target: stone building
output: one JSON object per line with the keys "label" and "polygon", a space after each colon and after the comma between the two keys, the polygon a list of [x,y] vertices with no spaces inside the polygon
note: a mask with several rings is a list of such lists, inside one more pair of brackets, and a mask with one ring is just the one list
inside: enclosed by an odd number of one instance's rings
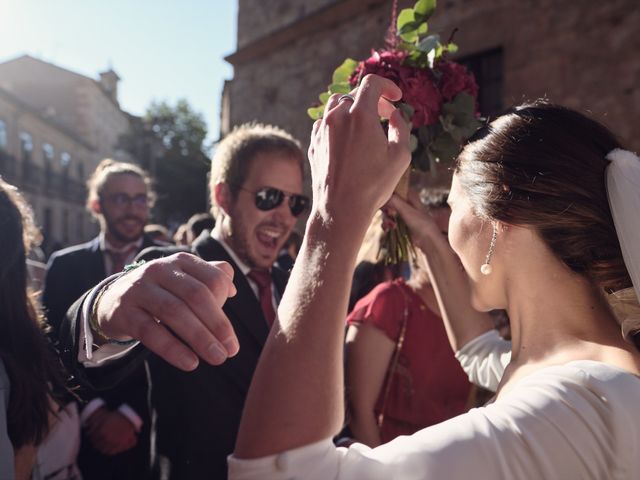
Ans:
{"label": "stone building", "polygon": [[[484,114],[494,114],[513,103],[545,96],[555,102],[589,112],[612,128],[630,149],[640,150],[640,138],[634,130],[640,122],[640,44],[637,27],[640,23],[640,4],[635,0],[613,0],[606,2],[587,0],[439,0],[437,10],[430,22],[430,31],[439,32],[446,40],[456,28],[454,40],[461,48],[455,58],[464,62],[475,72],[481,91],[481,106]],[[305,111],[329,83],[333,71],[346,57],[364,59],[372,47],[382,47],[392,8],[393,0],[282,0],[270,2],[255,0],[239,0],[237,51],[225,58],[234,66],[234,78],[226,83],[223,93],[221,120],[221,135],[226,134],[234,125],[253,120],[274,123],[290,131],[306,145],[312,124]],[[399,9],[413,5],[414,1],[399,0]]]}
{"label": "stone building", "polygon": [[98,229],[85,208],[86,193],[85,182],[102,158],[110,157],[128,161],[134,160],[127,153],[117,148],[121,138],[130,128],[130,116],[119,107],[117,96],[118,75],[111,70],[102,73],[98,81],[29,56],[23,56],[0,64],[0,175],[17,186],[24,192],[32,206],[45,238],[44,248],[49,252],[60,247],[88,240]]}

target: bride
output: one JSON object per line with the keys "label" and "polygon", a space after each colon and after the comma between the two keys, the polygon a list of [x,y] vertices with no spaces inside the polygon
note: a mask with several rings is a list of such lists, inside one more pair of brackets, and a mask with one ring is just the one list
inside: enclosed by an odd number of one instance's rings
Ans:
{"label": "bride", "polygon": [[[395,185],[409,163],[409,128],[388,101],[397,101],[402,94],[390,81],[369,75],[354,96],[331,97],[323,120],[314,123],[310,149],[314,202],[302,247],[278,313],[280,319],[263,352],[246,404],[235,452],[229,459],[231,479],[443,479],[637,478],[640,467],[640,424],[636,412],[640,389],[640,356],[631,337],[639,327],[623,317],[630,307],[620,297],[640,290],[640,237],[635,227],[640,206],[640,159],[621,147],[607,128],[574,111],[540,101],[516,107],[480,131],[464,149],[457,161],[449,201],[452,210],[448,244],[430,219],[395,196],[390,203],[408,223],[415,243],[425,255],[452,346],[471,379],[497,391],[494,403],[373,449],[357,444],[349,448],[335,448],[330,439],[340,428],[343,410],[342,343],[349,285],[358,248],[373,213],[390,199]],[[485,311],[506,308],[511,319],[512,344],[498,338]],[[388,137],[380,127],[379,114],[390,118]],[[617,317],[608,300],[615,300]]]}

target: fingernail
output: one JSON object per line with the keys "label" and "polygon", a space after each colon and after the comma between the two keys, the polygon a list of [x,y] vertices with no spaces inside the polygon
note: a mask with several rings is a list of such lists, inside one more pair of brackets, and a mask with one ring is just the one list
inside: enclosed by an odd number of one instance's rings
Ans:
{"label": "fingernail", "polygon": [[239,350],[239,345],[237,340],[235,336],[231,336],[229,337],[228,337],[224,340],[222,342],[227,351],[229,356],[234,356]]}
{"label": "fingernail", "polygon": [[209,357],[213,363],[218,364],[222,363],[226,360],[227,356],[227,352],[223,350],[221,346],[217,342],[213,342],[208,348],[207,352]]}
{"label": "fingernail", "polygon": [[197,357],[195,360],[185,357],[183,357],[178,360],[179,365],[183,370],[190,371],[194,370],[197,366],[198,362]]}

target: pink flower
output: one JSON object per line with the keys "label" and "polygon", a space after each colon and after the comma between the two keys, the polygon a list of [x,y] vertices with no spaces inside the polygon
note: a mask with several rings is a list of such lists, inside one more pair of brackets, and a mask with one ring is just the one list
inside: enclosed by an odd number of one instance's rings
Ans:
{"label": "pink flower", "polygon": [[476,98],[478,93],[478,86],[472,73],[469,72],[466,67],[455,62],[445,60],[437,62],[434,68],[441,73],[440,84],[440,91],[445,102],[452,101],[460,92],[465,92]]}

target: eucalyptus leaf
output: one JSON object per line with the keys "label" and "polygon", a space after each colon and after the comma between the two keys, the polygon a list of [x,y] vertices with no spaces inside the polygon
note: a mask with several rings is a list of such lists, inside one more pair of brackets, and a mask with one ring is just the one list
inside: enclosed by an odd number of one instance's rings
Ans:
{"label": "eucalyptus leaf", "polygon": [[344,94],[349,93],[352,89],[352,88],[348,82],[343,82],[345,83],[334,83],[329,86],[329,92],[332,93],[337,93]]}
{"label": "eucalyptus leaf", "polygon": [[307,109],[308,116],[314,121],[322,118],[324,110],[324,107],[312,107]]}
{"label": "eucalyptus leaf", "polygon": [[415,14],[413,9],[410,8],[406,9],[402,9],[398,15],[397,22],[397,29],[398,33],[401,33],[406,24],[410,23],[415,22]]}
{"label": "eucalyptus leaf", "polygon": [[358,64],[356,60],[348,58],[334,71],[332,78],[332,83],[335,84],[344,83],[348,83],[351,76],[355,70]]}
{"label": "eucalyptus leaf", "polygon": [[415,110],[410,104],[403,102],[398,105],[398,107],[401,111],[406,121],[409,122],[413,116],[414,112],[415,114]]}
{"label": "eucalyptus leaf", "polygon": [[435,162],[449,164],[453,161],[460,151],[460,144],[454,140],[450,133],[444,131],[434,139],[428,147],[435,158]]}
{"label": "eucalyptus leaf", "polygon": [[417,15],[419,15],[426,20],[432,15],[435,10],[436,6],[436,0],[418,0],[413,9]]}
{"label": "eucalyptus leaf", "polygon": [[410,136],[410,151],[413,152],[417,149],[419,144],[418,139],[413,133]]}
{"label": "eucalyptus leaf", "polygon": [[438,46],[441,37],[437,34],[433,34],[426,37],[419,42],[416,48],[422,52],[429,53]]}

